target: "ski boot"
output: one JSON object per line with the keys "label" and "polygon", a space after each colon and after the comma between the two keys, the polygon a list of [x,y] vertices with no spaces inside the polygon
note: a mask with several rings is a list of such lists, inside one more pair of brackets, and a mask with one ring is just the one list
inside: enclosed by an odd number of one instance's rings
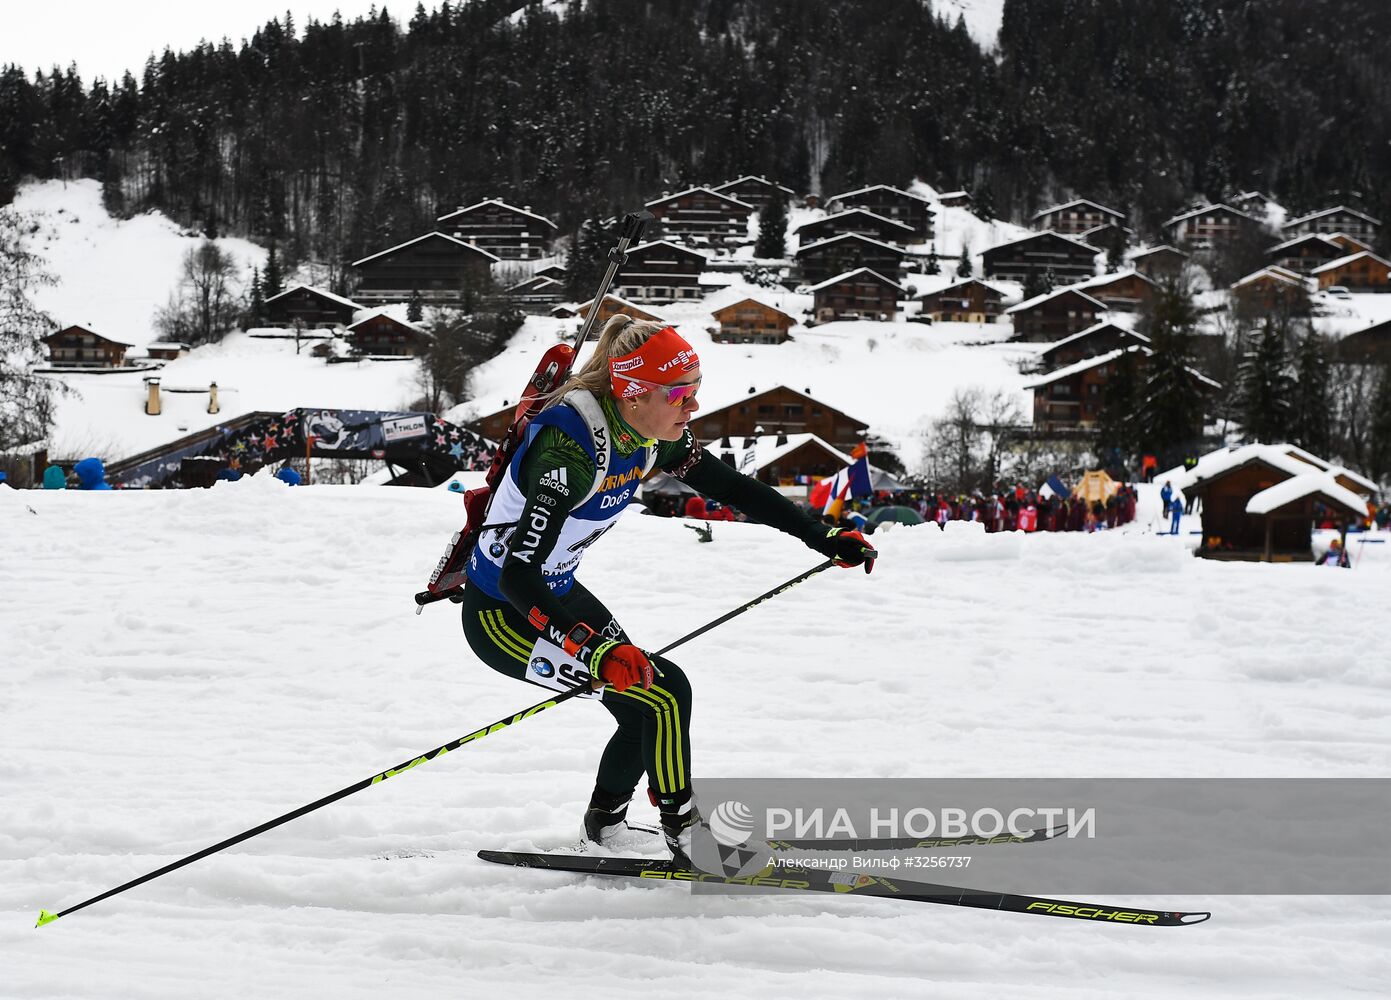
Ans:
{"label": "ski boot", "polygon": [[625,819],[632,794],[620,795],[608,792],[596,785],[589,805],[583,817],[582,831],[583,837],[582,846],[589,850],[609,851],[634,849],[651,840],[656,831],[640,826],[631,826]]}
{"label": "ski boot", "polygon": [[692,842],[695,831],[702,821],[698,811],[695,807],[691,789],[687,788],[677,793],[658,793],[649,789],[649,798],[659,809],[662,832],[674,862],[692,871],[698,870],[692,860]]}

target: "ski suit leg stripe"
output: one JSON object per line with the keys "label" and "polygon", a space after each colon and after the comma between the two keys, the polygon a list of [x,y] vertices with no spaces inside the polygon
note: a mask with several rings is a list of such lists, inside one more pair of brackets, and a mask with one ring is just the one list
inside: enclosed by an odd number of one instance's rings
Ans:
{"label": "ski suit leg stripe", "polygon": [[485,611],[479,613],[479,620],[487,637],[497,648],[513,658],[524,663],[529,663],[530,659],[529,655],[521,652],[504,637],[497,633],[490,619],[491,612]]}
{"label": "ski suit leg stripe", "polygon": [[663,768],[663,752],[666,739],[665,713],[661,711],[660,704],[644,690],[635,686],[617,694],[644,703],[651,710],[655,720],[656,733],[653,766],[658,792],[663,793],[671,791],[666,773]]}
{"label": "ski suit leg stripe", "polygon": [[529,659],[534,649],[535,637],[527,638],[510,627],[503,612],[495,609],[491,614],[493,615],[493,626],[501,641],[510,643],[511,647],[519,651]]}
{"label": "ski suit leg stripe", "polygon": [[672,723],[671,728],[675,749],[676,761],[672,776],[674,790],[680,790],[685,787],[684,776],[685,772],[683,742],[682,735],[683,731],[679,700],[670,692],[654,684],[651,690],[656,691],[666,699],[669,705],[672,716]]}
{"label": "ski suit leg stripe", "polygon": [[655,684],[647,691],[637,687],[630,688],[623,694],[645,702],[651,706],[656,720],[657,730],[657,744],[655,750],[655,767],[657,774],[659,792],[674,792],[684,788],[684,756],[682,746],[679,703],[670,692]]}

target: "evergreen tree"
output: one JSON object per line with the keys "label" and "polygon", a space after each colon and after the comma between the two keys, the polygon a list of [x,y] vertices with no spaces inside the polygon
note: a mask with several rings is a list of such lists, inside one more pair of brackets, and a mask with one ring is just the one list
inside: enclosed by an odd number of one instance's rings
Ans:
{"label": "evergreen tree", "polygon": [[1022,300],[1028,300],[1043,294],[1047,291],[1043,278],[1036,268],[1031,267],[1026,274],[1022,287]]}
{"label": "evergreen tree", "polygon": [[575,234],[566,262],[565,286],[567,299],[578,302],[594,297],[607,266],[607,249],[601,222],[593,217],[582,221]]}
{"label": "evergreen tree", "polygon": [[1332,429],[1333,395],[1331,387],[1332,369],[1326,341],[1310,328],[1300,342],[1295,356],[1295,382],[1291,396],[1290,437],[1293,442],[1317,455],[1329,455],[1332,442]]}
{"label": "evergreen tree", "polygon": [[283,284],[283,277],[278,257],[276,244],[272,241],[268,253],[267,262],[263,274],[263,295],[268,299],[280,294],[284,291]]}
{"label": "evergreen tree", "polygon": [[418,287],[413,289],[407,307],[407,320],[412,323],[419,323],[423,321],[424,306],[422,297]]}
{"label": "evergreen tree", "polygon": [[253,273],[248,298],[249,325],[260,325],[264,322],[266,313],[265,298],[259,268],[253,267]]}
{"label": "evergreen tree", "polygon": [[1237,405],[1246,440],[1269,443],[1284,441],[1290,436],[1292,391],[1294,382],[1291,376],[1283,331],[1268,318],[1261,332],[1238,368]]}
{"label": "evergreen tree", "polygon": [[1136,366],[1136,352],[1127,349],[1113,363],[1101,396],[1101,407],[1097,420],[1096,447],[1099,455],[1115,454],[1120,460],[1117,464],[1126,466],[1139,452],[1135,421],[1140,399],[1140,384]]}
{"label": "evergreen tree", "polygon": [[957,268],[957,279],[963,279],[969,277],[973,274],[969,245],[963,244],[962,249]]}
{"label": "evergreen tree", "polygon": [[1151,339],[1152,354],[1136,411],[1134,425],[1138,450],[1159,455],[1161,467],[1176,464],[1183,448],[1191,446],[1201,433],[1204,413],[1203,391],[1192,367],[1192,341],[1198,317],[1191,289],[1184,277],[1161,281],[1141,317],[1139,329]]}
{"label": "evergreen tree", "polygon": [[782,259],[786,253],[786,233],[788,222],[787,208],[784,199],[780,197],[772,197],[759,213],[759,233],[754,250],[754,256],[761,259]]}
{"label": "evergreen tree", "polygon": [[1369,414],[1368,467],[1367,472],[1375,480],[1383,483],[1391,478],[1391,364],[1382,364],[1376,392],[1373,397]]}
{"label": "evergreen tree", "polygon": [[925,268],[925,273],[929,275],[937,275],[941,273],[941,269],[938,256],[935,247],[935,240],[931,245],[928,259]]}
{"label": "evergreen tree", "polygon": [[38,287],[55,284],[54,279],[44,269],[44,261],[25,248],[23,241],[25,223],[19,214],[7,209],[0,209],[0,451],[45,439],[52,425],[54,398],[63,391],[52,379],[31,374],[31,369],[44,361],[39,338],[52,332],[57,324],[33,304],[32,295]]}

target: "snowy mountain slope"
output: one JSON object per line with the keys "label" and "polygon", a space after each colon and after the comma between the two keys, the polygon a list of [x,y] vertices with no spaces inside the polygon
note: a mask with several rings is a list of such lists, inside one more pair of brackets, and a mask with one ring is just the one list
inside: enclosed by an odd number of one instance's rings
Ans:
{"label": "snowy mountain slope", "polygon": [[[440,491],[331,487],[289,489],[260,477],[201,491],[88,494],[0,491],[0,628],[5,656],[0,689],[0,997],[172,998],[517,996],[648,997],[656,990],[747,997],[1067,996],[1325,998],[1379,995],[1387,962],[1391,903],[1376,897],[1157,897],[1149,902],[1215,911],[1211,923],[1164,933],[856,898],[692,897],[685,889],[499,869],[474,859],[477,848],[555,848],[572,842],[610,721],[599,706],[570,703],[270,833],[35,931],[37,910],[65,907],[542,699],[538,690],[498,676],[471,658],[450,605],[413,616],[410,600],[460,519],[459,497]],[[1360,610],[1391,600],[1391,559],[1372,545],[1353,571],[1195,561],[1175,538],[1119,531],[1090,536],[988,536],[927,526],[882,532],[876,573],[828,572],[677,651],[694,684],[696,776],[1381,776],[1391,756],[1385,622]],[[662,644],[816,562],[798,543],[755,525],[717,524],[715,544],[699,545],[679,522],[631,515],[587,559],[581,574],[643,644]],[[680,572],[636,563],[645,551],[664,551]]]}

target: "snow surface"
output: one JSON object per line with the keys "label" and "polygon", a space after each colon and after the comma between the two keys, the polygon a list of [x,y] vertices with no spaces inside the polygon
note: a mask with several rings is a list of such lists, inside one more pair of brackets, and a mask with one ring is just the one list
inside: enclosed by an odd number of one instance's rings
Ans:
{"label": "snow surface", "polygon": [[[0,626],[4,655],[0,695],[0,996],[62,998],[564,996],[897,997],[1365,997],[1385,994],[1391,904],[1385,897],[1165,897],[1125,901],[1214,911],[1206,925],[1152,931],[862,898],[692,896],[686,889],[492,867],[475,859],[478,848],[556,849],[572,843],[611,721],[599,705],[570,703],[240,845],[36,930],[38,909],[59,910],[437,746],[544,697],[479,665],[466,649],[452,605],[413,615],[411,600],[461,517],[461,499],[445,490],[284,486],[260,475],[204,491],[0,492]],[[674,653],[694,680],[696,777],[1233,776],[1386,776],[1391,744],[1385,620],[1368,610],[1391,602],[1391,545],[1360,545],[1354,570],[1209,562],[1189,557],[1190,538],[1121,530],[1094,535],[985,535],[957,525],[891,528],[875,536],[883,554],[875,574],[827,572]],[[815,563],[797,542],[757,525],[715,524],[715,544],[699,545],[681,522],[630,515],[588,557],[581,575],[644,644],[661,645]],[[651,548],[679,559],[679,573],[640,566],[635,555]]]}

